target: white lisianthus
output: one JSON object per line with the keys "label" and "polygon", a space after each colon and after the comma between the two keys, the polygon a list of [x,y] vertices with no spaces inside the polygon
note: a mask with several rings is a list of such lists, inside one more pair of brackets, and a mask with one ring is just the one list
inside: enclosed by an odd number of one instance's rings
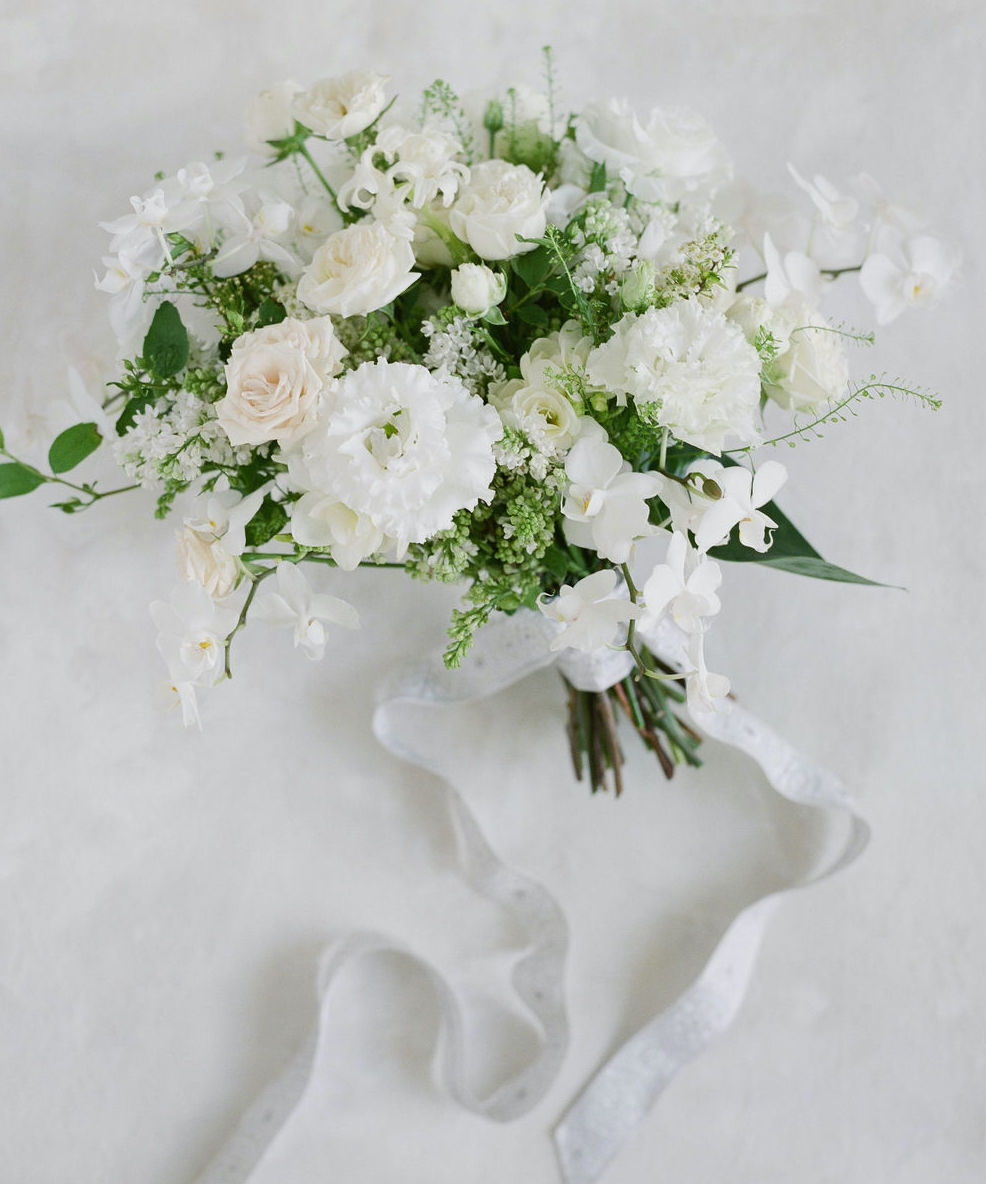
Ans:
{"label": "white lisianthus", "polygon": [[268,141],[286,139],[293,134],[295,127],[295,117],[293,111],[294,100],[304,89],[289,79],[260,92],[249,107],[246,118],[246,132],[249,148],[264,155],[272,155],[276,153]]}
{"label": "white lisianthus", "polygon": [[617,575],[611,568],[595,572],[580,580],[573,586],[563,585],[557,597],[549,601],[539,600],[539,609],[548,618],[561,623],[564,627],[551,642],[549,648],[553,651],[571,647],[588,653],[612,643],[618,627],[639,615],[641,609],[627,599],[614,596],[617,584]]}
{"label": "white lisianthus", "polygon": [[336,337],[330,318],[323,317],[305,321],[292,318],[245,334],[236,341],[226,367],[227,394],[217,403],[217,419],[233,445],[254,445],[276,440],[283,446],[292,444],[307,431],[314,419],[323,387],[329,378],[338,373],[347,351]]}
{"label": "white lisianthus", "polygon": [[655,533],[650,523],[647,499],[656,496],[662,487],[656,474],[634,472],[615,446],[610,444],[605,430],[595,420],[587,419],[582,423],[582,433],[566,457],[565,470],[570,482],[562,506],[565,536],[570,543],[593,550],[602,557],[618,565],[627,562],[637,540]]}
{"label": "white lisianthus", "polygon": [[536,340],[520,361],[521,378],[511,380],[490,388],[490,399],[507,425],[522,431],[540,451],[552,457],[564,455],[572,447],[581,432],[582,416],[558,381],[562,371],[568,369],[583,371],[593,341],[583,336],[577,321],[569,321],[557,332]]}
{"label": "white lisianthus", "polygon": [[298,284],[298,298],[313,311],[348,317],[367,314],[388,304],[415,282],[419,275],[412,270],[415,264],[414,252],[407,238],[378,221],[364,220],[331,235],[317,251]]}
{"label": "white lisianthus", "polygon": [[359,616],[351,605],[337,597],[314,591],[303,574],[295,564],[281,561],[276,570],[277,591],[262,598],[256,605],[256,615],[275,627],[292,629],[295,648],[302,648],[309,659],[318,660],[322,658],[328,638],[325,623],[336,624],[349,629],[359,628]]}
{"label": "white lisianthus", "polygon": [[722,581],[720,566],[692,548],[685,533],[676,531],[671,536],[664,563],[656,566],[645,583],[642,592],[645,609],[640,624],[643,630],[654,629],[661,618],[667,613],[678,628],[689,634],[704,632],[706,619],[718,613],[721,607],[716,592]]}
{"label": "white lisianthus", "polygon": [[817,412],[844,394],[849,384],[849,365],[841,334],[831,328],[821,313],[797,294],[791,294],[783,304],[773,307],[764,300],[743,294],[739,296],[730,307],[727,315],[743,329],[752,344],[762,328],[772,335],[777,351],[775,357],[764,365],[762,390],[781,407],[799,412]]}
{"label": "white lisianthus", "polygon": [[363,131],[380,115],[387,103],[385,87],[388,78],[368,69],[358,69],[335,78],[321,79],[294,97],[291,108],[293,116],[309,130],[330,140],[346,139]]}
{"label": "white lisianthus", "polygon": [[537,238],[543,234],[547,224],[546,212],[547,196],[541,177],[523,165],[514,165],[498,159],[481,162],[472,168],[468,182],[461,187],[449,215],[451,229],[459,239],[469,244],[481,258],[489,260],[505,259],[534,249],[536,244],[519,241],[518,237]]}
{"label": "white lisianthus", "polygon": [[590,160],[606,165],[611,176],[620,178],[629,192],[646,201],[673,201],[694,190],[701,189],[708,198],[730,177],[731,167],[724,150],[708,123],[696,114],[682,110],[654,108],[644,125],[625,100],[610,99],[607,103],[589,103],[575,121],[576,144]]}
{"label": "white lisianthus", "polygon": [[950,282],[957,266],[956,252],[931,236],[921,236],[905,239],[885,231],[879,242],[881,250],[869,256],[863,265],[860,275],[860,283],[864,293],[874,307],[878,324],[882,325],[890,323],[909,307],[929,305],[938,300]]}
{"label": "white lisianthus", "polygon": [[660,309],[650,309],[641,315],[627,314],[616,326],[613,336],[589,355],[586,372],[593,383],[616,394],[621,404],[629,393],[659,426],[666,427],[677,438],[709,452],[719,453],[729,435],[747,444],[759,438],[755,420],[760,398],[760,358],[741,330],[721,312],[692,297]]}
{"label": "white lisianthus", "polygon": [[507,289],[506,277],[502,273],[482,264],[465,263],[451,271],[451,294],[454,303],[465,312],[473,316],[481,316],[498,305],[504,299]]}
{"label": "white lisianthus", "polygon": [[377,360],[344,375],[328,389],[316,426],[301,443],[300,458],[313,492],[342,503],[392,540],[401,556],[410,543],[418,543],[451,526],[454,514],[492,496],[490,486],[495,470],[493,445],[503,433],[497,411],[469,392],[457,378],[436,376],[423,366]]}

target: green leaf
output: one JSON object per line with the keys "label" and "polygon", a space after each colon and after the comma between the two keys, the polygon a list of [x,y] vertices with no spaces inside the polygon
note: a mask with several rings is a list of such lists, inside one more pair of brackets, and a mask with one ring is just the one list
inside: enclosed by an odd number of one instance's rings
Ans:
{"label": "green leaf", "polygon": [[189,354],[189,338],[177,309],[170,301],[164,301],[155,312],[143,344],[143,358],[152,372],[160,378],[170,378],[182,370],[187,362]]}
{"label": "green leaf", "polygon": [[512,261],[513,270],[526,285],[531,288],[539,286],[547,276],[551,269],[553,261],[551,252],[542,245],[536,250],[515,256]]}
{"label": "green leaf", "polygon": [[549,316],[546,310],[539,305],[531,304],[527,304],[519,307],[513,315],[521,322],[537,327],[546,327],[549,322]]}
{"label": "green leaf", "polygon": [[0,449],[3,449],[5,445],[2,430],[0,430]]}
{"label": "green leaf", "polygon": [[602,162],[595,162],[592,167],[590,174],[589,186],[588,193],[602,192],[606,189],[607,181],[606,163]]}
{"label": "green leaf", "polygon": [[119,436],[123,436],[132,427],[139,412],[156,402],[158,392],[146,390],[129,399],[115,423],[115,430]]}
{"label": "green leaf", "polygon": [[275,502],[268,496],[264,500],[254,516],[247,525],[245,533],[246,542],[249,547],[257,547],[266,543],[276,536],[288,522],[288,515],[282,503]]}
{"label": "green leaf", "polygon": [[494,306],[487,310],[481,319],[489,324],[498,325],[506,324],[506,320],[499,307]]}
{"label": "green leaf", "polygon": [[40,473],[33,469],[18,462],[0,464],[0,499],[24,495],[31,492],[45,482],[46,478]]}
{"label": "green leaf", "polygon": [[99,447],[102,437],[95,423],[81,423],[68,428],[57,436],[49,449],[48,460],[53,473],[58,474],[67,472],[74,468]]}
{"label": "green leaf", "polygon": [[763,553],[744,546],[735,535],[725,545],[709,549],[710,558],[734,562],[751,562],[808,577],[878,587],[890,586],[864,577],[826,561],[778,507],[771,501],[760,509],[778,524],[773,533],[773,541],[769,550]]}
{"label": "green leaf", "polygon": [[261,302],[257,310],[257,327],[261,328],[282,322],[286,317],[286,309],[282,304],[268,297]]}

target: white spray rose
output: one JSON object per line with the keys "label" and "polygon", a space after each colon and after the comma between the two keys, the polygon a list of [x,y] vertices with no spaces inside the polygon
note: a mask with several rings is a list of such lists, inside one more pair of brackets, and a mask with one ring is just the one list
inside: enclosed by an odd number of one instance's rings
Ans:
{"label": "white spray rose", "polygon": [[292,110],[294,99],[302,92],[302,88],[294,81],[285,81],[259,93],[248,110],[246,120],[247,141],[251,149],[264,155],[272,155],[276,152],[271,147],[269,141],[284,139],[292,135],[295,127],[295,118]]}
{"label": "white spray rose", "polygon": [[298,298],[313,311],[347,317],[367,314],[388,304],[419,277],[413,270],[415,259],[409,240],[380,222],[364,220],[331,235],[317,251],[298,284]]}
{"label": "white spray rose", "polygon": [[541,178],[524,165],[513,165],[503,160],[495,159],[482,162],[473,168],[468,182],[461,187],[449,215],[450,226],[457,237],[471,246],[481,258],[491,260],[505,259],[535,249],[535,244],[520,242],[517,236],[536,238],[543,234],[547,223],[546,211],[547,197]]}
{"label": "white spray rose", "polygon": [[350,71],[341,77],[322,79],[295,97],[291,112],[299,122],[317,134],[333,140],[347,139],[366,129],[383,110],[387,102],[385,87],[387,77],[366,69]]}
{"label": "white spray rose", "polygon": [[337,339],[330,318],[322,317],[307,322],[292,318],[243,335],[236,342],[226,366],[227,394],[217,405],[217,419],[233,445],[253,445],[273,441],[286,445],[296,442],[310,427],[318,408],[321,392],[327,380],[338,373],[347,351]]}
{"label": "white spray rose", "polygon": [[453,301],[457,306],[470,315],[481,316],[500,303],[506,295],[507,283],[503,274],[482,264],[464,263],[451,272],[451,292]]}

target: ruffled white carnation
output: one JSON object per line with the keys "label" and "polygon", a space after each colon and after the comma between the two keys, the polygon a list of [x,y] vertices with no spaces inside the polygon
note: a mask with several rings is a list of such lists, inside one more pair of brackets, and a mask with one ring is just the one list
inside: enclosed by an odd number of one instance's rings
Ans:
{"label": "ruffled white carnation", "polygon": [[760,396],[760,358],[739,327],[722,313],[693,298],[638,315],[628,314],[617,324],[613,337],[590,353],[586,370],[592,382],[616,394],[622,403],[628,393],[655,423],[668,429],[677,438],[709,452],[719,453],[729,435],[747,444],[758,439],[755,418]]}
{"label": "ruffled white carnation", "polygon": [[298,298],[313,311],[347,317],[367,314],[388,304],[416,280],[414,253],[408,239],[381,222],[365,220],[330,235],[317,251],[298,284]]}
{"label": "ruffled white carnation", "polygon": [[322,389],[328,379],[338,373],[347,351],[337,339],[330,318],[324,317],[303,322],[292,318],[245,334],[236,341],[226,368],[227,394],[217,405],[217,418],[233,445],[254,445],[275,440],[284,445],[291,444],[307,431],[314,419]]}
{"label": "ruffled white carnation", "polygon": [[541,178],[524,165],[514,165],[502,160],[496,159],[482,162],[472,169],[468,183],[462,187],[449,215],[450,226],[457,237],[470,245],[481,258],[492,260],[505,259],[534,249],[535,244],[519,241],[517,237],[536,238],[543,234],[547,224],[546,212],[547,196]]}
{"label": "ruffled white carnation", "polygon": [[684,194],[700,189],[709,197],[730,177],[730,164],[725,152],[708,123],[698,115],[684,110],[654,108],[644,125],[625,100],[612,99],[587,105],[576,120],[576,144],[589,159],[606,165],[611,175],[621,179],[629,192],[647,201],[671,201],[680,199]]}
{"label": "ruffled white carnation", "polygon": [[347,139],[366,129],[384,109],[387,101],[385,87],[387,77],[366,69],[358,69],[338,77],[320,80],[294,98],[292,112],[295,118],[312,131],[331,140]]}
{"label": "ruffled white carnation", "polygon": [[339,379],[328,392],[316,426],[300,444],[300,459],[313,491],[335,500],[364,518],[395,543],[399,555],[413,542],[422,542],[451,525],[454,514],[491,497],[490,483],[495,471],[493,445],[503,432],[497,413],[453,378],[438,378],[422,366],[380,360],[363,365]]}

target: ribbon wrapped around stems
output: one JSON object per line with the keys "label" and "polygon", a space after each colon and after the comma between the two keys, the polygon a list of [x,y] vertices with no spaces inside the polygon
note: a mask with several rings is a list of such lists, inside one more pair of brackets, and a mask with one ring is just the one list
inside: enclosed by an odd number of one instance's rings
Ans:
{"label": "ribbon wrapped around stems", "polygon": [[[462,1000],[443,974],[400,942],[374,933],[357,933],[324,951],[319,972],[319,1018],[302,1051],[249,1108],[229,1141],[195,1184],[248,1184],[301,1099],[327,1047],[333,981],[354,960],[381,953],[400,953],[424,972],[436,995],[441,1017],[438,1068],[449,1095],[471,1112],[505,1123],[528,1113],[553,1085],[569,1046],[563,978],[570,926],[557,903],[539,883],[508,868],[489,846],[462,794],[446,780],[436,755],[423,749],[408,718],[408,705],[442,705],[489,697],[558,659],[549,648],[556,627],[537,613],[522,613],[494,620],[482,630],[461,669],[448,671],[438,656],[394,673],[381,689],[373,727],[380,742],[393,754],[432,773],[458,837],[461,872],[479,893],[511,912],[523,926],[527,945],[512,974],[513,989],[540,1033],[538,1052],[490,1095],[481,1098],[470,1088]],[[790,801],[819,810],[831,826],[842,830],[834,855],[811,878],[761,898],[737,915],[693,984],[614,1052],[581,1090],[555,1128],[554,1138],[563,1184],[594,1184],[674,1076],[732,1022],[744,997],[768,920],[784,892],[815,883],[849,865],[867,845],[868,827],[855,813],[847,790],[832,774],[811,762],[749,712],[733,703],[720,712],[689,708],[691,720],[705,734],[752,757],[775,791]],[[604,690],[627,675],[627,654],[609,651],[574,658],[570,652],[561,665],[566,676],[583,690]],[[644,639],[657,658],[677,666],[686,662],[683,635],[664,622]]]}

